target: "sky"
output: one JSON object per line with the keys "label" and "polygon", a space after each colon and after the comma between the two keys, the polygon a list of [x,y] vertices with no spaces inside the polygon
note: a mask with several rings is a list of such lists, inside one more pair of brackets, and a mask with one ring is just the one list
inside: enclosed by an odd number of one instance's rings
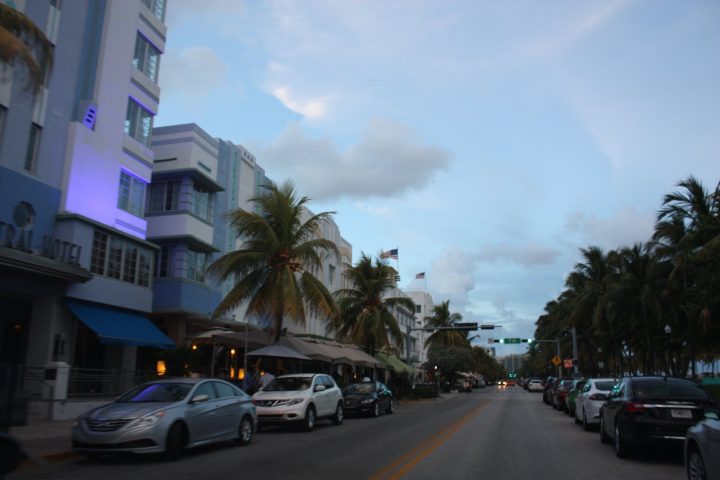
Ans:
{"label": "sky", "polygon": [[[579,249],[594,245],[609,250],[649,240],[663,196],[675,190],[677,183],[693,174],[710,190],[720,182],[720,2],[713,0],[492,1],[258,0],[168,0],[167,42],[160,69],[161,103],[155,126],[194,122],[211,135],[247,147],[276,183],[291,179],[315,212],[332,211],[343,237],[353,245],[353,260],[397,247],[400,258],[389,263],[400,271],[402,289],[428,289],[436,305],[445,300],[468,322],[501,325],[502,329],[480,331],[476,344],[487,345],[487,337],[531,337],[546,304],[563,292],[565,279],[580,259]],[[521,352],[524,347],[496,345],[498,355]],[[425,271],[425,281],[414,277]]]}

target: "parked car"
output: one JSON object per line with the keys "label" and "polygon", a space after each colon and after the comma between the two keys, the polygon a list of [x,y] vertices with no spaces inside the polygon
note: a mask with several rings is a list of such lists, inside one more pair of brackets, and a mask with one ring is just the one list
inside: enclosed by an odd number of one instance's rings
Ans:
{"label": "parked car", "polygon": [[573,387],[573,380],[562,380],[558,385],[553,396],[552,404],[553,408],[558,410],[563,411],[567,408],[566,402],[566,398],[570,389]]}
{"label": "parked car", "polygon": [[379,381],[354,383],[347,386],[343,389],[344,405],[346,414],[369,414],[370,416],[377,417],[383,413],[392,414],[394,411],[394,401],[392,391],[384,384]]}
{"label": "parked car", "polygon": [[296,423],[300,423],[306,431],[312,431],[315,427],[317,419],[329,417],[336,426],[342,424],[344,417],[344,402],[342,392],[331,376],[324,374],[291,374],[277,377],[257,392],[252,397],[257,409],[259,425]]}
{"label": "parked car", "polygon": [[587,380],[584,379],[573,379],[573,385],[568,392],[565,401],[566,406],[565,411],[568,416],[575,416],[575,408],[576,400],[577,396],[584,386]]}
{"label": "parked car", "polygon": [[606,401],[608,395],[617,381],[617,379],[609,378],[590,378],[586,383],[576,398],[574,415],[576,424],[582,424],[584,430],[588,431],[594,425],[599,424],[599,413],[601,405]]}
{"label": "parked car", "polygon": [[713,398],[701,385],[689,379],[652,376],[654,377],[628,377],[621,380],[613,389],[600,410],[600,438],[603,443],[614,442],[616,455],[621,458],[629,457],[635,448],[651,442],[684,442],[688,428],[703,419],[706,408],[717,410]]}
{"label": "parked car", "polygon": [[454,388],[459,392],[464,392],[468,393],[472,392],[473,387],[471,380],[467,377],[459,377],[456,381]]}
{"label": "parked car", "polygon": [[720,478],[720,433],[720,422],[717,411],[705,411],[705,419],[689,429],[686,436],[684,450],[685,466],[688,480],[707,480]]}
{"label": "parked car", "polygon": [[543,402],[547,404],[551,404],[552,392],[551,394],[550,390],[554,385],[554,384],[557,379],[555,377],[549,376],[544,383],[543,392]]}
{"label": "parked car", "polygon": [[538,392],[542,392],[543,390],[544,385],[541,379],[533,378],[534,379],[530,379],[527,383],[527,390],[532,392],[536,391]]}
{"label": "parked car", "polygon": [[242,446],[250,443],[257,424],[256,410],[250,397],[237,387],[223,380],[182,378],[152,381],[135,387],[111,403],[93,409],[80,416],[71,431],[73,450],[91,456],[115,452],[136,453],[149,453],[164,452],[169,459],[178,459],[183,449],[221,441],[234,440]]}

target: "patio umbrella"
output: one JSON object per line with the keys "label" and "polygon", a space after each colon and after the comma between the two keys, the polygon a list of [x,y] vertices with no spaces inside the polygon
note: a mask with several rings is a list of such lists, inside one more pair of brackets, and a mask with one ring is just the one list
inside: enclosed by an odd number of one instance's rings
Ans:
{"label": "patio umbrella", "polygon": [[254,350],[247,353],[248,356],[252,356],[267,357],[288,359],[311,360],[309,357],[287,346],[275,344]]}

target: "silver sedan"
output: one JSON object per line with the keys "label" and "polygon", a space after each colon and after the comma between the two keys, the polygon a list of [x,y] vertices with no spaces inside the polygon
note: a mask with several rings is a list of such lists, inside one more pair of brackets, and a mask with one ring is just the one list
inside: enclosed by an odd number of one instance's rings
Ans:
{"label": "silver sedan", "polygon": [[720,422],[717,411],[713,412],[709,411],[705,413],[706,418],[688,430],[685,441],[685,463],[688,480],[710,480],[720,478]]}
{"label": "silver sedan", "polygon": [[248,444],[257,428],[257,415],[251,398],[237,387],[225,381],[214,379],[191,379],[180,378],[159,380],[139,385],[109,404],[92,409],[79,417],[72,429],[73,450],[91,456],[107,453],[164,453],[168,459],[178,459],[183,449],[217,442],[233,440],[242,445]]}

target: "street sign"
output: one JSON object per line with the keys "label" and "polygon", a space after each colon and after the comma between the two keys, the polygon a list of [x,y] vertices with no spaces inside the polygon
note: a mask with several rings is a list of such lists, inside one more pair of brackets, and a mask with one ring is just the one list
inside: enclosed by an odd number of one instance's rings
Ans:
{"label": "street sign", "polygon": [[480,325],[480,327],[481,330],[494,329],[496,328],[496,326],[491,324],[484,324]]}
{"label": "street sign", "polygon": [[500,343],[509,344],[517,344],[522,343],[521,340],[523,339],[519,338],[504,338],[502,342]]}
{"label": "street sign", "polygon": [[553,357],[551,361],[555,366],[559,366],[562,362],[562,359],[558,356],[557,355]]}
{"label": "street sign", "polygon": [[563,362],[563,367],[567,369],[569,369],[573,367],[573,360],[571,359],[564,359]]}

